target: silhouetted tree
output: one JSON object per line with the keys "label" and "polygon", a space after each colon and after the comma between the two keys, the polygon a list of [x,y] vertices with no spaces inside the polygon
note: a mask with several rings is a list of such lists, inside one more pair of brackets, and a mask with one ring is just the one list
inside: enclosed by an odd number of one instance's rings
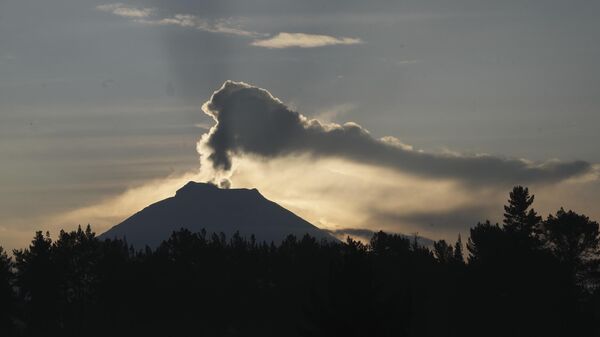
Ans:
{"label": "silhouetted tree", "polygon": [[529,194],[528,188],[516,185],[510,193],[507,205],[504,206],[504,217],[503,221],[505,231],[517,236],[521,241],[518,243],[529,246],[535,243],[534,238],[536,230],[540,223],[542,218],[537,215],[536,211],[531,207],[536,196]]}
{"label": "silhouetted tree", "polygon": [[470,229],[470,236],[467,245],[467,249],[469,252],[469,264],[475,264],[485,262],[493,262],[497,260],[505,248],[505,234],[501,227],[498,224],[492,225],[489,220],[484,223],[479,223],[474,227]]}
{"label": "silhouetted tree", "polygon": [[447,244],[445,240],[440,240],[435,242],[434,241],[433,250],[434,254],[437,259],[442,263],[448,263],[452,261],[453,261],[454,257],[453,247]]}
{"label": "silhouetted tree", "polygon": [[410,240],[405,237],[395,234],[389,234],[379,231],[373,235],[370,241],[369,247],[375,255],[388,256],[398,256],[407,255],[411,248]]}
{"label": "silhouetted tree", "polygon": [[4,250],[0,245],[0,335],[5,336],[10,336],[13,332],[14,325],[13,320],[16,313],[15,300],[15,295],[13,290],[14,280],[13,266],[12,259],[8,256]]}
{"label": "silhouetted tree", "polygon": [[96,300],[96,292],[98,279],[96,267],[99,258],[98,241],[88,224],[84,232],[80,225],[76,231],[67,232],[61,230],[57,240],[53,242],[51,250],[52,262],[55,267],[54,272],[58,287],[59,305],[58,309],[61,316],[61,325],[68,327],[62,331],[69,335],[81,335],[90,316],[87,312]]}
{"label": "silhouetted tree", "polygon": [[[527,188],[516,186],[510,194],[509,202],[505,207],[504,226],[493,225],[489,222],[479,224],[472,229],[467,248],[470,254],[469,265],[472,269],[470,277],[474,304],[487,310],[475,312],[475,319],[483,325],[490,325],[497,321],[511,322],[494,331],[495,336],[519,336],[542,335],[548,336],[577,335],[575,320],[571,319],[575,307],[572,303],[572,293],[557,260],[544,248],[543,238],[540,234],[541,219],[531,207],[534,199]],[[542,325],[535,323],[543,320],[548,323]]]}
{"label": "silhouetted tree", "polygon": [[41,231],[37,231],[28,249],[14,251],[18,290],[26,305],[25,319],[31,334],[38,335],[44,332],[52,334],[56,332],[56,329],[59,324],[58,308],[59,294],[57,274],[57,268],[52,258],[52,241],[48,233],[44,236]]}
{"label": "silhouetted tree", "polygon": [[459,233],[457,241],[454,246],[453,254],[453,258],[455,262],[462,263],[460,264],[464,263],[463,245],[462,242],[461,236]]}
{"label": "silhouetted tree", "polygon": [[590,281],[590,274],[598,271],[598,267],[600,248],[600,233],[598,223],[590,220],[587,216],[578,214],[570,210],[566,211],[562,208],[554,215],[549,215],[542,225],[541,232],[547,247],[560,262],[564,264],[574,281],[578,283],[585,280]]}

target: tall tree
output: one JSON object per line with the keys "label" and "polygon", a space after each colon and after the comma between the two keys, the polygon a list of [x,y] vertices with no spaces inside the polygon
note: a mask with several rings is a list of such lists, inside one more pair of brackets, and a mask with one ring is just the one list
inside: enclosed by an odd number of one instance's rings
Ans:
{"label": "tall tree", "polygon": [[444,240],[440,240],[435,242],[434,241],[433,250],[434,254],[438,261],[442,263],[448,263],[452,261],[453,260],[454,254],[453,247],[450,245]]}
{"label": "tall tree", "polygon": [[457,241],[454,246],[453,255],[453,260],[460,263],[464,263],[463,245],[462,242],[461,236],[459,233]]}
{"label": "tall tree", "polygon": [[[52,244],[52,258],[55,269],[55,274],[58,284],[61,315],[65,317],[62,324],[70,326],[70,334],[81,334],[86,311],[90,303],[95,301],[95,293],[98,277],[95,271],[98,259],[97,241],[89,225],[84,232],[80,225],[77,230],[69,232],[61,230],[58,239]],[[70,324],[66,324],[65,320],[71,320]]]}
{"label": "tall tree", "polygon": [[574,279],[578,281],[598,268],[600,248],[600,236],[599,225],[597,222],[590,220],[587,216],[578,214],[570,210],[566,211],[562,208],[554,215],[549,215],[547,219],[543,223],[541,232],[547,247],[552,251],[553,255],[563,263],[568,269]]}
{"label": "tall tree", "polygon": [[44,236],[41,231],[38,231],[28,249],[14,251],[15,260],[15,264],[17,271],[17,284],[19,291],[21,297],[27,300],[27,306],[26,319],[30,324],[29,329],[33,330],[32,334],[38,334],[46,331],[50,333],[54,333],[54,329],[58,322],[57,314],[58,304],[58,281],[56,275],[56,267],[52,258],[52,241],[48,233]]}
{"label": "tall tree", "polygon": [[467,249],[469,252],[469,263],[474,264],[491,261],[497,261],[504,250],[505,237],[505,233],[499,225],[497,224],[492,225],[489,220],[484,223],[479,223],[474,227],[470,229],[470,237],[467,244]]}
{"label": "tall tree", "polygon": [[540,223],[542,219],[531,206],[533,204],[535,197],[534,195],[530,195],[527,187],[515,186],[509,195],[508,204],[504,206],[504,217],[503,221],[505,230],[510,233],[515,233],[525,237],[530,237],[534,235],[534,231]]}
{"label": "tall tree", "polygon": [[0,245],[0,335],[9,335],[12,328],[12,317],[14,313],[15,295],[14,297],[13,286],[14,279],[12,258],[8,257],[4,250]]}
{"label": "tall tree", "polygon": [[372,251],[375,255],[390,256],[403,256],[407,255],[411,248],[411,244],[410,240],[403,236],[395,234],[388,234],[380,231],[374,234],[370,241],[369,246]]}

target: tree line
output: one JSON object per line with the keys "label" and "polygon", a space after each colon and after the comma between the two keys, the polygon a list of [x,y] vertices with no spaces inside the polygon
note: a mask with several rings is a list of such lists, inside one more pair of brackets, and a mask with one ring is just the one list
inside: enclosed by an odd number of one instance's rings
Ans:
{"label": "tree line", "polygon": [[0,336],[119,336],[123,335],[178,336],[544,336],[600,336],[599,225],[584,215],[561,209],[543,220],[532,207],[534,198],[525,187],[517,186],[512,191],[506,205],[502,224],[479,223],[470,229],[470,236],[464,246],[460,235],[454,244],[441,240],[427,248],[401,235],[377,232],[367,244],[349,238],[344,242],[319,241],[309,236],[298,238],[290,236],[277,245],[235,235],[227,239],[224,234],[193,233],[184,229],[175,232],[156,249],[135,250],[124,240],[99,240],[89,227],[69,232],[62,231],[54,241],[48,233],[37,232],[28,248],[14,250],[11,258],[0,246]]}

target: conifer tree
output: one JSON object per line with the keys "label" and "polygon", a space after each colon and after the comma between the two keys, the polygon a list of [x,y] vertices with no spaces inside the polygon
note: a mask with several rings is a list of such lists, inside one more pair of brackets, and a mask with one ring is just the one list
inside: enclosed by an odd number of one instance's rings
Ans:
{"label": "conifer tree", "polygon": [[460,263],[464,263],[464,258],[462,241],[461,236],[459,233],[457,241],[454,246],[453,255],[454,262],[455,261]]}
{"label": "conifer tree", "polygon": [[436,242],[434,242],[433,249],[434,254],[438,261],[442,263],[446,263],[450,262],[453,258],[454,254],[453,249],[453,247],[449,245],[448,244],[445,240],[440,240]]}
{"label": "conifer tree", "polygon": [[14,279],[12,258],[8,257],[4,250],[0,245],[0,335],[7,335],[11,332],[12,324],[11,317],[13,314],[15,299],[13,291],[13,285]]}
{"label": "conifer tree", "polygon": [[515,186],[509,196],[508,205],[504,206],[504,228],[507,232],[520,234],[529,237],[533,235],[541,221],[541,217],[537,215],[536,211],[532,208],[530,208],[534,201],[535,196],[529,194],[528,188],[520,186]]}

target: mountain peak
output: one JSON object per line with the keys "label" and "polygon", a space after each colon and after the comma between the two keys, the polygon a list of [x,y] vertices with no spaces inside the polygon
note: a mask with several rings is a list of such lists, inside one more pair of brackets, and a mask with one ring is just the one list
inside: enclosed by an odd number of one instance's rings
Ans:
{"label": "mountain peak", "polygon": [[212,191],[220,189],[217,185],[210,183],[204,183],[198,182],[190,181],[187,183],[176,192],[176,196],[191,193],[200,193]]}
{"label": "mountain peak", "polygon": [[229,191],[229,193],[225,192],[225,194],[242,193],[255,194],[259,197],[264,198],[260,192],[255,188],[250,189],[242,188],[222,188],[213,183],[209,182],[204,183],[200,182],[190,181],[187,183],[176,192],[176,197],[183,196],[202,196],[207,194],[220,193],[224,193],[221,191]]}

